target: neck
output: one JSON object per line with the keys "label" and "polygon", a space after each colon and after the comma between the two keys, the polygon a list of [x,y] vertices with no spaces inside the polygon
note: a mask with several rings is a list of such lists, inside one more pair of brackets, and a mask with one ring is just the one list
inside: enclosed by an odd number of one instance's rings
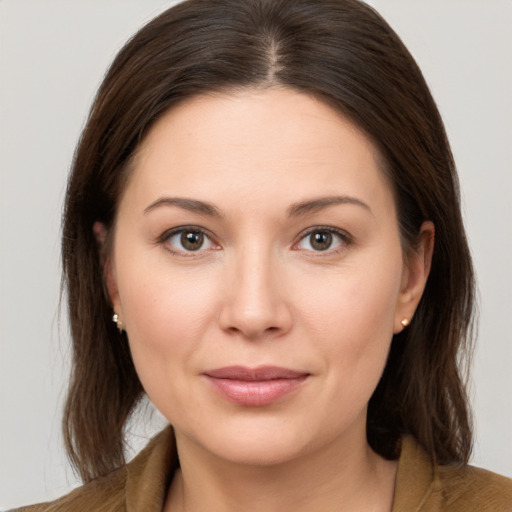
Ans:
{"label": "neck", "polygon": [[392,506],[397,463],[384,460],[369,448],[364,435],[355,445],[353,438],[349,444],[334,442],[315,453],[309,453],[293,460],[267,466],[257,466],[234,463],[205,452],[199,447],[178,434],[177,441],[180,465],[169,492],[165,512],[192,512],[208,510],[212,512],[229,512],[243,510],[249,512],[310,512],[317,509],[326,512],[362,511],[389,512]]}

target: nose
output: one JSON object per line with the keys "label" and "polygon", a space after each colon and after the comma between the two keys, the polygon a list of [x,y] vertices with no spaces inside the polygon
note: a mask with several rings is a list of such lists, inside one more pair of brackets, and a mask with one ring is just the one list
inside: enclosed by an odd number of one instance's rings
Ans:
{"label": "nose", "polygon": [[283,275],[279,270],[276,263],[271,257],[260,253],[256,250],[248,250],[244,255],[240,257],[229,271],[224,284],[219,321],[221,329],[242,336],[248,340],[275,339],[288,332],[292,325],[292,315],[290,305],[286,299],[286,288]]}

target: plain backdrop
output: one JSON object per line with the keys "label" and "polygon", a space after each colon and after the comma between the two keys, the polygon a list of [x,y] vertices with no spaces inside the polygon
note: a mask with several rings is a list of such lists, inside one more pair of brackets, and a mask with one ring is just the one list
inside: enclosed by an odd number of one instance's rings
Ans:
{"label": "plain backdrop", "polygon": [[[59,235],[63,190],[73,151],[97,86],[117,50],[136,29],[173,2],[161,0],[0,0],[0,423],[0,509],[56,497],[77,484],[62,449],[59,425],[68,365],[68,333],[65,315],[59,320]],[[473,463],[512,477],[512,337],[509,324],[512,314],[512,32],[512,0],[375,0],[371,2],[397,31],[420,64],[444,118],[459,169],[462,186],[465,219],[479,279],[480,295],[480,328],[474,364],[472,393],[477,434]],[[135,452],[160,425],[161,420],[134,426],[131,440]]]}

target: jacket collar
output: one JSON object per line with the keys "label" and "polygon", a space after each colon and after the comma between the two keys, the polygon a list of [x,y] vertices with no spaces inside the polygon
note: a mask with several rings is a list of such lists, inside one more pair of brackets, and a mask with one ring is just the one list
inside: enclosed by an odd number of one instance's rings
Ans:
{"label": "jacket collar", "polygon": [[127,512],[138,512],[142,510],[146,512],[162,512],[168,488],[174,472],[178,465],[174,433],[172,427],[167,427],[150,441],[148,445],[127,465],[126,484],[125,491]]}
{"label": "jacket collar", "polygon": [[396,480],[394,501],[392,512],[436,512],[441,511],[441,486],[437,469],[427,454],[413,437],[407,436],[402,439],[402,445]]}

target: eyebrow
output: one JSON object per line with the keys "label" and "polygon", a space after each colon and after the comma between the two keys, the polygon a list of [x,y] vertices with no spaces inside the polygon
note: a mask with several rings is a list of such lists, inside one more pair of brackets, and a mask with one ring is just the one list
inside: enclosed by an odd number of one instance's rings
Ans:
{"label": "eyebrow", "polygon": [[349,196],[330,196],[328,197],[324,197],[292,204],[288,210],[288,215],[291,217],[295,217],[315,213],[330,206],[337,205],[350,204],[362,207],[369,212],[373,213],[369,205],[357,198]]}
{"label": "eyebrow", "polygon": [[187,198],[171,197],[162,197],[152,203],[144,209],[144,215],[155,209],[162,206],[175,206],[199,214],[214,217],[222,217],[219,211],[216,207],[209,203],[197,200]]}
{"label": "eyebrow", "polygon": [[[329,196],[300,202],[292,204],[288,209],[288,217],[294,217],[301,216],[317,212],[330,206],[348,204],[356,205],[361,207],[372,213],[371,208],[364,202],[359,199],[349,196]],[[209,203],[193,199],[176,197],[162,197],[152,203],[144,209],[144,215],[155,209],[162,206],[175,206],[196,213],[212,217],[222,217],[220,211],[213,205]]]}

